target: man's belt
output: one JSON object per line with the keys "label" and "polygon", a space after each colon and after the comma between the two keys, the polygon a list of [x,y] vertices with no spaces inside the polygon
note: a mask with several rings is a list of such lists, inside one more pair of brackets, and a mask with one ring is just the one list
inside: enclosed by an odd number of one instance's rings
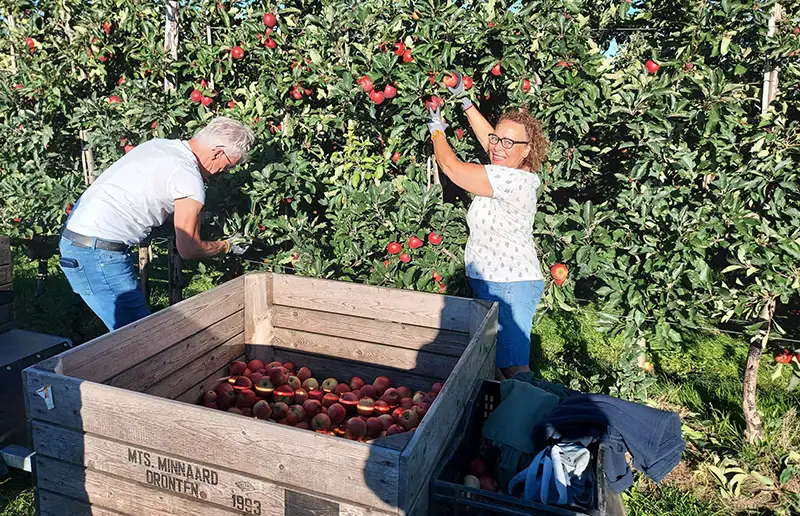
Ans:
{"label": "man's belt", "polygon": [[70,241],[78,247],[89,248],[96,247],[94,248],[112,251],[125,251],[129,250],[131,246],[118,242],[114,242],[92,237],[85,236],[74,232],[64,228],[62,232],[62,237]]}

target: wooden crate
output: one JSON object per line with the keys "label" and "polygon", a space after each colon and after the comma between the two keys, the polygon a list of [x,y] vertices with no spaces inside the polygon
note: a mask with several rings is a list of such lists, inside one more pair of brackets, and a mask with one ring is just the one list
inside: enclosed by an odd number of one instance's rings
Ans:
{"label": "wooden crate", "polygon": [[[270,273],[250,273],[26,370],[26,398],[36,454],[37,502],[41,515],[229,515],[233,514],[306,515],[426,514],[430,475],[456,425],[477,379],[493,377],[498,307],[468,299]],[[317,378],[361,376],[369,380],[383,374],[414,389],[428,390],[435,380],[447,382],[417,430],[365,444],[211,409],[194,404],[225,375],[228,362],[244,356],[266,360],[279,359],[310,367]]]}
{"label": "wooden crate", "polygon": [[7,237],[0,236],[0,333],[10,330],[14,317],[13,291],[12,284],[12,271],[10,243],[10,239]]}

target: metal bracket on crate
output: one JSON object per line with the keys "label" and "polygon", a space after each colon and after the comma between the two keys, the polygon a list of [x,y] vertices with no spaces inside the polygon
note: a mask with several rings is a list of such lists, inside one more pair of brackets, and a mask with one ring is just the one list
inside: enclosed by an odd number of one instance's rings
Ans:
{"label": "metal bracket on crate", "polygon": [[35,453],[22,446],[14,445],[10,445],[0,450],[0,479],[8,474],[8,468],[12,468],[22,470],[28,472],[32,472],[32,463]]}

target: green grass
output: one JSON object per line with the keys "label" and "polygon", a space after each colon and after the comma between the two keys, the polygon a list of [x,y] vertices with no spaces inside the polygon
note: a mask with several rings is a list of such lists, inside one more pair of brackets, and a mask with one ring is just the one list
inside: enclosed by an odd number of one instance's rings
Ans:
{"label": "green grass", "polygon": [[[782,486],[777,481],[783,469],[782,463],[791,451],[800,451],[800,418],[797,414],[800,395],[787,393],[785,378],[773,381],[765,358],[759,378],[759,407],[765,425],[766,440],[758,445],[747,445],[742,438],[744,426],[741,408],[741,381],[747,350],[746,340],[719,334],[696,333],[687,335],[680,352],[653,352],[657,381],[650,397],[662,407],[679,412],[684,419],[684,435],[689,442],[683,464],[658,486],[638,474],[636,484],[623,495],[625,503],[631,516],[747,514],[800,514],[800,477]],[[613,383],[613,374],[623,342],[596,331],[593,313],[588,310],[571,314],[560,312],[547,314],[535,325],[532,341],[532,367],[540,376],[586,392],[606,392]],[[14,272],[18,322],[25,328],[69,337],[78,344],[104,333],[106,328],[70,289],[54,260],[50,261],[47,293],[34,298],[36,265],[16,255]],[[747,471],[755,471],[774,480],[776,488],[769,492],[754,479],[749,480],[738,497],[726,497],[706,468],[716,458],[730,458]],[[16,474],[0,484],[0,516],[28,516],[33,514],[30,476]],[[152,274],[152,307],[159,310],[168,304],[163,257],[157,257]],[[222,279],[218,276],[201,275],[187,268],[185,297],[204,291]]]}
{"label": "green grass", "polygon": [[34,513],[34,499],[31,475],[25,473],[12,470],[11,475],[4,479],[0,479],[0,516],[32,516]]}

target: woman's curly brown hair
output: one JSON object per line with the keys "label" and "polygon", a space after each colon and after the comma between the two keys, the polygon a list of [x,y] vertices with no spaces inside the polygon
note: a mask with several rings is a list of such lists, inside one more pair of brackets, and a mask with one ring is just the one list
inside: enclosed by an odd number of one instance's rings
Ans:
{"label": "woman's curly brown hair", "polygon": [[528,168],[533,172],[538,172],[547,154],[549,147],[549,142],[543,132],[539,121],[525,110],[514,110],[506,112],[500,117],[499,122],[506,120],[521,124],[525,129],[529,142],[528,146],[530,150],[528,154],[521,163],[520,168]]}

